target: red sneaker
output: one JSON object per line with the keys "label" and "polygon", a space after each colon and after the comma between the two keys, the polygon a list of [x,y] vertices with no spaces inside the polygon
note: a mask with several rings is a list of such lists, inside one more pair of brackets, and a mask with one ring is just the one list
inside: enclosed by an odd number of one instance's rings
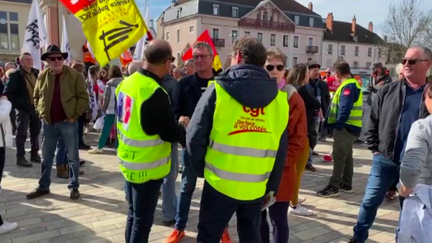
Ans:
{"label": "red sneaker", "polygon": [[226,227],[221,237],[221,243],[232,243],[232,239],[231,241],[228,231],[228,230]]}
{"label": "red sneaker", "polygon": [[333,162],[333,159],[331,155],[325,155],[325,157],[324,155],[322,159],[324,161],[322,162],[329,163]]}
{"label": "red sneaker", "polygon": [[165,242],[166,243],[177,243],[185,236],[185,232],[184,231],[180,231],[176,229],[175,229],[168,237]]}

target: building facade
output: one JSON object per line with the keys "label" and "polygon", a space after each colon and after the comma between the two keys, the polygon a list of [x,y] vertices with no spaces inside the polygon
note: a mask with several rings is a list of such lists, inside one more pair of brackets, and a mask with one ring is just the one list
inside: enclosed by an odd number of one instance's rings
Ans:
{"label": "building facade", "polygon": [[0,62],[14,61],[15,58],[20,55],[20,51],[24,40],[24,35],[28,17],[30,10],[32,0],[0,0]]}
{"label": "building facade", "polygon": [[222,62],[226,61],[231,53],[234,42],[240,37],[248,35],[256,38],[262,42],[266,48],[276,47],[287,54],[287,66],[290,67],[296,63],[321,60],[321,45],[323,37],[323,24],[320,15],[313,12],[311,3],[308,8],[294,1],[248,0],[216,1],[204,0],[179,0],[172,3],[160,16],[157,21],[157,28],[158,36],[170,42],[172,46],[174,55],[180,60],[183,54],[204,30],[208,30]]}
{"label": "building facade", "polygon": [[326,19],[323,20],[324,25],[324,34],[323,41],[321,46],[322,50],[322,58],[321,63],[323,67],[333,67],[334,62],[338,60],[343,60],[350,64],[351,68],[362,68],[369,69],[374,62],[380,62],[385,63],[387,59],[386,42],[373,32],[373,24],[371,21],[367,29],[357,24],[355,15],[351,23],[348,22],[334,21],[333,13],[329,13]]}

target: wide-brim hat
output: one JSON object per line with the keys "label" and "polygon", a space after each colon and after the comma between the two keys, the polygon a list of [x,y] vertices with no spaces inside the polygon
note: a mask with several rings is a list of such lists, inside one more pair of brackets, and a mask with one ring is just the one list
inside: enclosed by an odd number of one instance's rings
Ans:
{"label": "wide-brim hat", "polygon": [[313,69],[316,68],[320,69],[321,67],[321,65],[315,62],[311,62],[307,64],[309,69]]}
{"label": "wide-brim hat", "polygon": [[68,55],[68,53],[66,53],[62,52],[58,46],[54,45],[49,45],[45,53],[41,56],[41,60],[44,61],[45,61],[48,56],[52,54],[61,54],[63,57],[63,59],[67,59]]}

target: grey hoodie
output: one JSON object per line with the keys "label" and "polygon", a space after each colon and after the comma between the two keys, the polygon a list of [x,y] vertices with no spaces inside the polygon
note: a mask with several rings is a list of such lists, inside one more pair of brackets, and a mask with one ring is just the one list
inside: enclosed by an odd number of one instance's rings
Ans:
{"label": "grey hoodie", "polygon": [[[261,67],[250,65],[238,65],[228,69],[215,78],[217,83],[235,99],[241,104],[251,108],[262,108],[267,106],[276,98],[278,91],[276,80],[269,78],[268,72]],[[213,117],[215,110],[216,94],[214,85],[212,83],[204,93],[199,101],[193,114],[192,119],[187,129],[186,138],[186,144],[187,148],[193,168],[199,177],[203,177],[205,164],[205,157],[209,141],[210,133],[212,129]],[[282,134],[274,166],[267,184],[267,192],[272,191],[277,193],[285,162],[285,158],[287,149],[287,127]]]}
{"label": "grey hoodie", "polygon": [[104,100],[103,104],[102,109],[101,109],[104,114],[115,114],[115,91],[117,87],[121,82],[123,79],[123,77],[119,78],[116,78],[110,79],[107,83],[105,87],[104,94]]}
{"label": "grey hoodie", "polygon": [[413,123],[409,133],[404,156],[402,160],[400,172],[400,180],[407,188],[414,188],[418,184],[432,185],[432,114],[427,117],[419,120]]}

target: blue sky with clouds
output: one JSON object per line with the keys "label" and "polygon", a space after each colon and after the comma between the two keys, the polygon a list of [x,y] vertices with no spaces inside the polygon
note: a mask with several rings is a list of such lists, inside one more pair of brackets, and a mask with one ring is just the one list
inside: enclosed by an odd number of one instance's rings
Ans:
{"label": "blue sky with clouds", "polygon": [[[369,22],[372,21],[374,24],[374,29],[378,34],[382,34],[384,22],[388,11],[388,8],[391,2],[398,2],[402,0],[296,0],[306,6],[311,2],[314,4],[314,11],[319,14],[324,18],[326,17],[328,13],[333,12],[335,20],[351,22],[354,15],[356,15],[357,23],[367,28]],[[149,0],[151,18],[156,19],[160,15],[162,11],[170,5],[171,0]],[[432,0],[418,0],[421,1],[425,8],[432,9]],[[142,10],[147,0],[135,0]],[[291,1],[289,0],[273,0],[276,1]]]}

